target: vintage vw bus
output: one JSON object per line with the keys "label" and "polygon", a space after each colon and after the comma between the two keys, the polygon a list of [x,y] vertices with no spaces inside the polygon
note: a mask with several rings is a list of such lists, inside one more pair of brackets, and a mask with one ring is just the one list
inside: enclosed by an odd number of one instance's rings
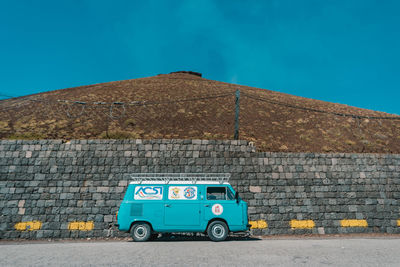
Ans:
{"label": "vintage vw bus", "polygon": [[221,241],[225,240],[229,232],[242,232],[249,229],[247,210],[247,203],[243,201],[228,182],[231,174],[196,174],[158,173],[154,174],[131,174],[131,180],[117,214],[117,225],[120,231],[130,232],[134,241],[145,241],[156,234],[160,233],[183,232],[199,232],[206,233],[212,241]]}

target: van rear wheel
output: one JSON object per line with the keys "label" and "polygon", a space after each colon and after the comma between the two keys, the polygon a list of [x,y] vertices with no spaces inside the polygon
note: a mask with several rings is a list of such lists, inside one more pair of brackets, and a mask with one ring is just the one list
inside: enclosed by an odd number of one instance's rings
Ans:
{"label": "van rear wheel", "polygon": [[210,223],[207,229],[207,233],[209,237],[211,240],[216,242],[223,241],[227,238],[228,234],[228,228],[226,224],[224,222],[220,221],[212,221],[214,222]]}
{"label": "van rear wheel", "polygon": [[146,223],[138,223],[134,225],[133,225],[130,232],[131,236],[135,242],[143,242],[147,241],[150,237],[152,233],[151,232],[151,227]]}

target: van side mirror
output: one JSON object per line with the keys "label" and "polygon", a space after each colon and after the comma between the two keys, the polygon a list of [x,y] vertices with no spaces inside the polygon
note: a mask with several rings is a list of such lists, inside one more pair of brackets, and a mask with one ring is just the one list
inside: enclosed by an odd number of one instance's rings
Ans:
{"label": "van side mirror", "polygon": [[239,203],[239,194],[237,191],[235,194],[236,203]]}

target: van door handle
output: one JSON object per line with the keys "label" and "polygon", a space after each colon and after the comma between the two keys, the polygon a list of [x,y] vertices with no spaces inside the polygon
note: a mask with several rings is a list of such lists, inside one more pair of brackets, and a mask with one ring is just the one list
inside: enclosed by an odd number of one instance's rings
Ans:
{"label": "van door handle", "polygon": [[170,207],[170,205],[169,204],[165,204],[165,207]]}
{"label": "van door handle", "polygon": [[203,205],[206,207],[209,207],[208,203],[207,205]]}

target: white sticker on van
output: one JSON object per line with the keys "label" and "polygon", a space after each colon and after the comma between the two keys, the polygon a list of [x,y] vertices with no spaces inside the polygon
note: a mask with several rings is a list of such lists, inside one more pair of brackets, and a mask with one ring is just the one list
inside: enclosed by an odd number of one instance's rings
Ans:
{"label": "white sticker on van", "polygon": [[137,186],[135,187],[134,198],[136,200],[161,200],[163,197],[163,187],[161,186]]}
{"label": "white sticker on van", "polygon": [[173,200],[196,200],[197,198],[197,187],[195,186],[170,186],[169,188],[168,199]]}
{"label": "white sticker on van", "polygon": [[212,207],[212,213],[216,215],[221,215],[223,212],[223,206],[219,204],[214,204]]}

